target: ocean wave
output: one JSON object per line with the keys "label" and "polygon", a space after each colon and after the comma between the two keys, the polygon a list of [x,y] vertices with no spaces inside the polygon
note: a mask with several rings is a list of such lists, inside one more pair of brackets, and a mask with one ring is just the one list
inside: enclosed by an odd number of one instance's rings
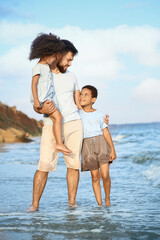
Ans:
{"label": "ocean wave", "polygon": [[9,216],[9,217],[12,216],[23,216],[24,214],[24,212],[13,212],[11,213],[0,213],[0,217]]}
{"label": "ocean wave", "polygon": [[151,152],[152,151],[147,151],[144,153],[140,153],[138,154],[137,152],[137,156],[133,156],[133,162],[137,163],[138,164],[142,164],[147,162],[151,162],[149,163],[156,161],[160,160],[159,159],[159,155],[160,155],[159,151]]}
{"label": "ocean wave", "polygon": [[160,186],[160,165],[150,165],[150,167],[146,170],[143,172],[143,175],[150,181],[151,181],[154,186]]}
{"label": "ocean wave", "polygon": [[142,164],[148,161],[150,161],[154,160],[153,157],[154,156],[150,156],[145,155],[141,156],[138,156],[133,158],[133,162],[140,164]]}
{"label": "ocean wave", "polygon": [[[23,160],[21,161],[10,161],[12,160],[8,161],[7,160],[7,164],[11,164],[18,165],[23,164],[24,165],[25,164],[30,165],[34,165],[38,163],[38,160],[36,159],[33,161],[26,161],[28,160],[24,161]],[[4,164],[4,161],[0,161],[0,164]]]}
{"label": "ocean wave", "polygon": [[102,229],[92,229],[91,232],[96,233],[101,233],[102,231]]}
{"label": "ocean wave", "polygon": [[121,140],[122,139],[126,137],[126,135],[118,135],[114,137],[113,136],[113,141],[115,141],[116,142]]}

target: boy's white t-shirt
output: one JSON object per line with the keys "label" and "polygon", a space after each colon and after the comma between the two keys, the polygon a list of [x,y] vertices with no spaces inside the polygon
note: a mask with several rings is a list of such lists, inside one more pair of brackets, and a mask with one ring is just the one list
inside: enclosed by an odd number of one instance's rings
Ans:
{"label": "boy's white t-shirt", "polygon": [[79,110],[80,116],[82,120],[83,128],[83,136],[84,138],[88,138],[96,136],[103,135],[103,129],[109,126],[105,123],[104,122],[105,114],[99,110],[97,110],[93,112],[86,112],[83,110]]}
{"label": "boy's white t-shirt", "polygon": [[[78,109],[74,101],[74,92],[77,90],[79,90],[78,83],[75,74],[74,74],[71,72],[67,71],[66,73],[57,73],[59,74],[52,73],[53,75],[53,82],[54,86],[55,94],[53,97],[53,102],[56,101],[56,106],[57,108],[61,113],[63,117],[63,123],[64,123],[75,120],[80,119]],[[51,119],[44,116],[44,123],[51,124],[52,124],[52,120]]]}

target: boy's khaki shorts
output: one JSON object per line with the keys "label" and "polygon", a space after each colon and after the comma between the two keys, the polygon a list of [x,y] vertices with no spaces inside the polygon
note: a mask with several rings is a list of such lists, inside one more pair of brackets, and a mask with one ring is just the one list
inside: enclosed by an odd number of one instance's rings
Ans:
{"label": "boy's khaki shorts", "polygon": [[107,163],[109,162],[110,152],[110,148],[103,135],[99,135],[99,136],[92,137],[90,138],[86,138],[83,140],[82,151],[82,162],[81,171],[95,170],[99,168],[101,164]]}
{"label": "boy's khaki shorts", "polygon": [[[64,155],[65,165],[66,163],[67,168],[78,169],[81,167],[80,161],[81,145],[82,147],[83,132],[82,123],[80,119],[72,121],[66,123],[62,125],[62,138],[64,142],[64,143],[72,152],[71,156],[68,156]],[[38,166],[38,170],[48,172],[52,171],[56,171],[58,157],[60,153],[56,151],[55,148],[56,143],[55,138],[53,134],[53,125],[51,124],[47,124],[43,126],[42,133],[40,151],[40,158]]]}

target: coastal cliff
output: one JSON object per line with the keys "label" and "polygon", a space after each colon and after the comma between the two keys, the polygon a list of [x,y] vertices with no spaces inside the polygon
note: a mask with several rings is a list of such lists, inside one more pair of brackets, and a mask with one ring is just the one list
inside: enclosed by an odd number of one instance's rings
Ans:
{"label": "coastal cliff", "polygon": [[17,110],[15,106],[11,107],[8,106],[0,102],[0,143],[5,142],[9,143],[14,142],[25,142],[30,141],[30,137],[35,136],[37,136],[41,134],[41,121],[37,121],[33,118],[29,118],[27,115],[22,112]]}

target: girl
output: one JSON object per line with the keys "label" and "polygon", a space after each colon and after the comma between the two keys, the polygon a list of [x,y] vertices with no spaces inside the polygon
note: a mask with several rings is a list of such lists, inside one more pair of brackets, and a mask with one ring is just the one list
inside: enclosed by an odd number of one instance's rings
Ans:
{"label": "girl", "polygon": [[[53,80],[53,75],[51,71],[50,70],[50,65],[58,61],[60,58],[65,46],[63,42],[56,36],[50,33],[51,34],[39,34],[32,43],[29,58],[29,60],[37,59],[41,59],[39,61],[33,69],[32,74],[32,86],[31,101],[35,109],[40,109],[45,101],[48,100],[52,101],[53,95],[55,94]],[[56,142],[56,150],[61,152],[65,154],[65,155],[69,155],[71,154],[71,150],[66,147],[63,143],[62,138],[62,116],[60,112],[56,108],[56,110],[49,115],[49,116],[52,120],[54,122],[53,127],[53,131],[55,136]],[[57,104],[56,102],[55,105]]]}

